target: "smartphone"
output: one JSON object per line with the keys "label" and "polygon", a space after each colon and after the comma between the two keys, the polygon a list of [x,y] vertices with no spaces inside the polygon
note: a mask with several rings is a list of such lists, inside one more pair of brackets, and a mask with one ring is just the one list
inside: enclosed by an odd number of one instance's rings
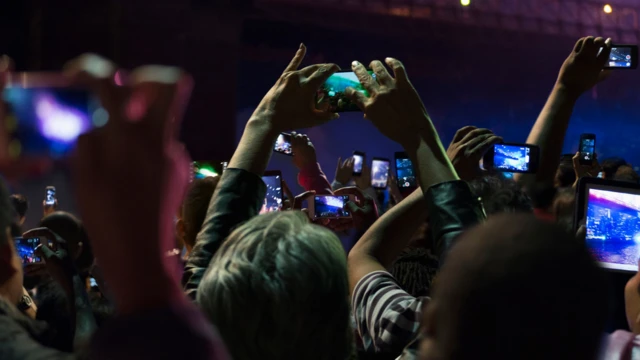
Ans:
{"label": "smartphone", "polygon": [[371,174],[371,187],[378,189],[386,189],[388,185],[388,178],[389,174],[390,162],[388,159],[375,157],[372,159]]}
{"label": "smartphone", "polygon": [[263,205],[260,211],[260,214],[278,211],[282,210],[283,202],[282,175],[280,171],[266,171],[262,177],[262,179],[266,186],[266,196],[264,200]]}
{"label": "smartphone", "polygon": [[346,208],[346,204],[350,201],[350,195],[318,195],[314,197],[313,209],[309,209],[310,216],[312,219],[331,218],[347,218],[351,217],[350,211]]}
{"label": "smartphone", "polygon": [[96,127],[104,126],[108,120],[108,112],[100,106],[98,99],[87,89],[75,85],[60,73],[27,73],[8,73],[7,78],[7,84],[1,98],[6,108],[6,127],[10,137],[9,156],[16,158],[22,155],[33,155],[60,158],[65,156],[74,148],[78,136]]}
{"label": "smartphone", "polygon": [[222,170],[223,174],[225,172],[228,166],[228,162],[221,162]]}
{"label": "smartphone", "polygon": [[360,176],[362,173],[363,165],[364,163],[365,153],[357,151],[354,151],[352,156],[354,161],[353,174],[355,176]]}
{"label": "smartphone", "polygon": [[45,192],[45,204],[50,206],[55,205],[56,199],[56,188],[53,186],[47,186]]}
{"label": "smartphone", "polygon": [[638,45],[612,45],[612,48],[610,56],[605,66],[605,69],[636,69],[638,65]]}
{"label": "smartphone", "polygon": [[583,165],[591,165],[593,162],[595,154],[595,140],[596,138],[594,134],[583,133],[585,134],[581,134],[580,139],[579,162]]}
{"label": "smartphone", "polygon": [[487,170],[491,169],[502,172],[527,173],[534,173],[538,170],[539,152],[539,147],[527,144],[496,144],[489,150],[483,159],[483,167]]}
{"label": "smartphone", "polygon": [[89,280],[90,282],[90,286],[91,288],[95,288],[95,289],[99,288],[97,281],[96,282],[95,278],[91,277]]}
{"label": "smartphone", "polygon": [[[361,84],[356,74],[351,71],[337,72],[330,76],[316,94],[316,109],[325,111],[336,112],[341,112],[360,111],[357,105],[347,98],[344,92],[349,86],[369,97],[369,93]],[[370,69],[369,73],[375,80],[375,74]]]}
{"label": "smartphone", "polygon": [[274,145],[274,146],[273,150],[276,152],[287,155],[291,156],[293,155],[292,151],[291,140],[291,134],[285,133],[281,133],[278,137]]}
{"label": "smartphone", "polygon": [[35,250],[40,243],[40,238],[29,238],[15,237],[14,240],[15,246],[17,253],[21,260],[22,264],[32,264],[39,263],[43,261],[43,259],[35,254]]}
{"label": "smartphone", "polygon": [[194,161],[192,164],[192,180],[203,179],[207,177],[212,177],[219,176],[222,172],[222,163],[209,161]]}
{"label": "smartphone", "polygon": [[405,152],[395,152],[395,164],[397,184],[399,188],[412,188],[417,187],[417,182],[414,168],[412,162],[408,156]]}

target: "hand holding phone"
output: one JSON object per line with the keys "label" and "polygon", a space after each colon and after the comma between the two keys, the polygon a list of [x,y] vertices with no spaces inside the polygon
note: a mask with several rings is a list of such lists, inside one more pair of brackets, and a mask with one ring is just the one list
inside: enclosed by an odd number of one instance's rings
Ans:
{"label": "hand holding phone", "polygon": [[46,188],[45,199],[45,203],[46,205],[51,206],[55,205],[56,201],[56,188],[53,186],[47,186]]}
{"label": "hand holding phone", "polygon": [[347,203],[356,197],[352,195],[315,195],[313,201],[313,206],[309,206],[308,209],[310,219],[314,220],[319,219],[326,219],[349,218],[353,216],[347,207]]}
{"label": "hand holding phone", "polygon": [[397,184],[400,189],[414,188],[418,186],[414,168],[412,162],[408,156],[405,152],[395,152],[395,163]]}
{"label": "hand holding phone", "polygon": [[636,69],[638,65],[638,45],[612,45],[611,52],[607,61],[604,68],[607,69]]}
{"label": "hand holding phone", "polygon": [[[348,87],[352,88],[368,97],[370,96],[367,90],[361,84],[356,74],[352,71],[341,71],[335,73],[328,78],[316,95],[316,108],[320,110],[335,112],[342,112],[361,111],[356,104],[346,97],[345,92]],[[369,74],[375,79],[376,75],[373,71],[369,70]]]}
{"label": "hand holding phone", "polygon": [[272,212],[281,211],[283,206],[283,196],[282,175],[280,171],[266,171],[262,177],[267,189],[265,198],[260,213],[261,214]]}
{"label": "hand holding phone", "polygon": [[595,155],[595,134],[584,133],[580,137],[579,161],[581,165],[590,165],[593,163]]}
{"label": "hand holding phone", "polygon": [[383,158],[373,158],[372,162],[371,171],[371,187],[378,189],[386,189],[388,184],[389,171],[390,165],[390,160]]}
{"label": "hand holding phone", "polygon": [[292,138],[291,139],[291,134],[287,133],[281,133],[278,137],[275,144],[274,145],[273,151],[276,152],[286,155],[292,156],[293,155],[291,142]]}
{"label": "hand holding phone", "polygon": [[352,156],[353,162],[353,170],[352,175],[355,176],[360,176],[362,173],[364,163],[365,159],[365,154],[362,152],[358,151],[354,151]]}
{"label": "hand holding phone", "polygon": [[524,173],[533,173],[537,172],[539,159],[539,147],[534,145],[524,144],[496,144],[487,153],[483,159],[483,166],[485,170],[493,170],[501,172]]}

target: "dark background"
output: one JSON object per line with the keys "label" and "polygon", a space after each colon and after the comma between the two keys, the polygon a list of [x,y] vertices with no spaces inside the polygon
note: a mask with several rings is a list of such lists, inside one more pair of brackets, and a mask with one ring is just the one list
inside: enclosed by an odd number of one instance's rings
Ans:
{"label": "dark background", "polygon": [[[345,69],[355,59],[367,64],[372,60],[392,56],[402,60],[422,97],[446,146],[457,129],[467,125],[490,128],[509,142],[524,142],[553,85],[559,68],[579,37],[589,35],[611,36],[618,43],[638,43],[638,11],[631,0],[614,0],[614,15],[602,14],[602,3],[595,1],[549,0],[473,0],[469,9],[462,9],[457,0],[391,0],[239,1],[188,0],[130,1],[29,0],[15,1],[0,0],[0,52],[11,55],[21,71],[57,70],[68,60],[84,52],[95,52],[112,59],[126,69],[148,63],[176,65],[184,68],[194,76],[196,84],[184,122],[182,137],[194,160],[228,160],[253,109],[274,82],[302,42],[309,48],[306,64],[335,61]],[[640,163],[637,145],[640,132],[640,71],[619,71],[604,83],[582,96],[576,107],[564,145],[565,153],[577,151],[579,135],[585,132],[597,134],[596,149],[601,159],[620,155],[635,165]],[[383,137],[357,113],[350,113],[329,124],[307,131],[318,150],[319,161],[331,181],[338,156],[348,157],[354,149],[366,152],[369,162],[373,156],[391,158],[399,146]],[[68,174],[63,168],[47,178],[21,184],[13,191],[24,193],[32,200],[28,224],[35,225],[41,216],[40,204],[46,184],[57,186],[61,209],[74,211]],[[275,154],[269,169],[280,169],[294,191],[299,190],[290,157]],[[123,206],[135,206],[124,199]]]}

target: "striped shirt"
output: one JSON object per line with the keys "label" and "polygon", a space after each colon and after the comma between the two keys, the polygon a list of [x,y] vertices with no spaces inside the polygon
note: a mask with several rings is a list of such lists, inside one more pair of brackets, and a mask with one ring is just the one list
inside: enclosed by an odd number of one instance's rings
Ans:
{"label": "striped shirt", "polygon": [[423,305],[430,298],[424,297],[415,298],[400,288],[396,280],[391,274],[385,271],[374,271],[363,277],[356,285],[352,298],[352,307],[355,319],[357,332],[360,338],[364,351],[369,352],[401,353],[405,347],[409,344],[418,336]]}

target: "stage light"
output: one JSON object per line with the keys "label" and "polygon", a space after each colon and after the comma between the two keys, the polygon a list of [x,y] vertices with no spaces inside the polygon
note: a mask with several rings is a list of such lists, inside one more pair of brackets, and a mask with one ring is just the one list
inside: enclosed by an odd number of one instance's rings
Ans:
{"label": "stage light", "polygon": [[469,6],[470,4],[470,0],[460,0],[461,5],[464,6]]}
{"label": "stage light", "polygon": [[609,4],[605,4],[607,5],[604,5],[603,11],[608,14],[612,13],[613,10],[611,5]]}

